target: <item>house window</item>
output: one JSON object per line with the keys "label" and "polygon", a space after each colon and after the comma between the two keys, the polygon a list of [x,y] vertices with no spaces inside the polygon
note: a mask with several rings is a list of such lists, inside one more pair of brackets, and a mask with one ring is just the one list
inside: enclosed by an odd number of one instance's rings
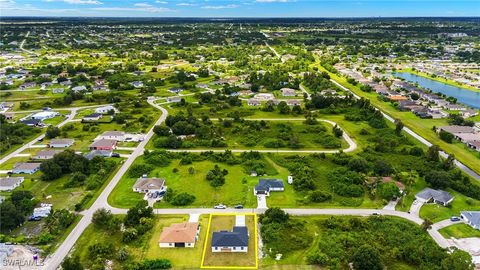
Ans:
{"label": "house window", "polygon": [[244,250],[244,247],[242,245],[241,250]]}
{"label": "house window", "polygon": [[173,243],[169,243],[169,246],[173,246]]}
{"label": "house window", "polygon": [[218,250],[218,247],[215,247],[215,250]]}

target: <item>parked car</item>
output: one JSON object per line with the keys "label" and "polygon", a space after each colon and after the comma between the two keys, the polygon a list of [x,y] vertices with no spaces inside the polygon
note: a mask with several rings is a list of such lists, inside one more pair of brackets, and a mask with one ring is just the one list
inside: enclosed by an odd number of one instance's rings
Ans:
{"label": "parked car", "polygon": [[111,157],[115,157],[116,158],[120,157],[120,154],[118,153],[113,153],[112,152]]}
{"label": "parked car", "polygon": [[457,222],[461,220],[460,218],[456,216],[453,216],[449,219],[453,222]]}
{"label": "parked car", "polygon": [[243,209],[244,208],[243,205],[240,204],[233,207],[236,209]]}
{"label": "parked car", "polygon": [[219,205],[215,205],[214,208],[215,209],[226,209],[227,207],[226,206],[222,204],[217,204]]}
{"label": "parked car", "polygon": [[41,219],[41,217],[35,216],[33,216],[33,215],[29,217],[28,220],[29,221],[40,221]]}

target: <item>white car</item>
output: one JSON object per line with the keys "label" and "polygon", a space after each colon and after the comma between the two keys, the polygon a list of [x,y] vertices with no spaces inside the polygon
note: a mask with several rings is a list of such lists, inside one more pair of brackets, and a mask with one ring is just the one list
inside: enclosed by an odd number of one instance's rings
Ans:
{"label": "white car", "polygon": [[215,205],[214,208],[215,209],[226,209],[227,207],[226,206],[222,204],[217,204],[219,205]]}

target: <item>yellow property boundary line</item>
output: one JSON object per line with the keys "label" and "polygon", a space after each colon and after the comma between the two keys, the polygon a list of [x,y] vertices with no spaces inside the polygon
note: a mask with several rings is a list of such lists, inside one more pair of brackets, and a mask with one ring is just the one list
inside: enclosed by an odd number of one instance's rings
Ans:
{"label": "yellow property boundary line", "polygon": [[[200,268],[205,269],[258,269],[258,246],[257,215],[254,213],[244,213],[240,214],[234,213],[216,213],[214,214],[210,214],[207,229],[206,237],[203,250],[201,263]],[[220,216],[235,216],[239,215],[252,216],[254,217],[254,241],[255,261],[255,266],[204,266],[204,262],[207,248],[208,241],[212,218],[213,215]]]}

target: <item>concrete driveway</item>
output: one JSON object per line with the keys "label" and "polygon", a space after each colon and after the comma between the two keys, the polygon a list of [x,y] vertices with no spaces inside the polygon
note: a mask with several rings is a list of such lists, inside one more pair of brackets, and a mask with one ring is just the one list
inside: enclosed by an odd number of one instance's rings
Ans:
{"label": "concrete driveway", "polygon": [[266,196],[264,195],[257,195],[257,208],[260,209],[267,209],[268,207],[267,208]]}

